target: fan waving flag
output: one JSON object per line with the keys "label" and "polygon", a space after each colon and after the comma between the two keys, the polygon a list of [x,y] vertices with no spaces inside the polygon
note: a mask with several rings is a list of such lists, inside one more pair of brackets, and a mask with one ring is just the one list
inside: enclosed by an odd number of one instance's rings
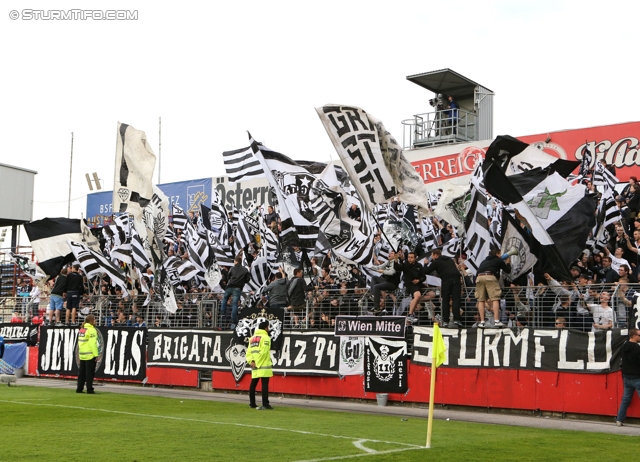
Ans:
{"label": "fan waving flag", "polygon": [[121,213],[128,212],[140,219],[143,212],[143,208],[149,204],[153,194],[152,178],[155,167],[156,157],[147,141],[145,133],[126,124],[118,123],[116,149],[116,154],[113,197],[113,207],[115,211]]}

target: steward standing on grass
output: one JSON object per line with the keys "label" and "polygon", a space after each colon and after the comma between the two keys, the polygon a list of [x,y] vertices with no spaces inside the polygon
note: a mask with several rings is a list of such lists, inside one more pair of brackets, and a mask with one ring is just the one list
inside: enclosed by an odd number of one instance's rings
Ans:
{"label": "steward standing on grass", "polygon": [[93,381],[95,373],[96,363],[96,359],[99,355],[97,330],[95,328],[95,315],[89,314],[86,318],[83,327],[80,329],[78,339],[78,349],[80,362],[78,380],[76,393],[83,393],[84,386],[86,382],[87,394],[95,394],[93,387]]}
{"label": "steward standing on grass", "polygon": [[633,328],[629,328],[629,337],[622,348],[622,374],[624,386],[624,390],[622,399],[616,420],[616,426],[622,426],[626,416],[627,410],[633,398],[634,390],[640,398],[640,330]]}
{"label": "steward standing on grass", "polygon": [[[250,402],[250,407],[256,409],[260,410],[264,409],[269,410],[274,409],[270,406],[268,394],[269,379],[273,376],[272,363],[270,352],[271,348],[271,340],[268,332],[269,328],[269,321],[263,320],[259,324],[254,335],[250,338],[248,348],[246,354],[246,361],[250,365],[252,372],[252,379],[249,392]],[[262,407],[257,407],[255,397],[256,387],[260,379],[262,379]]]}

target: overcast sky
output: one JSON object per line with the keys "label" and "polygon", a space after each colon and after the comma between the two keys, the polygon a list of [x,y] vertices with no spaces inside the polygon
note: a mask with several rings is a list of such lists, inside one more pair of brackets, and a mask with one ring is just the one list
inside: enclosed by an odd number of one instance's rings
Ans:
{"label": "overcast sky", "polygon": [[494,91],[494,134],[523,135],[639,120],[640,93],[636,89],[640,67],[637,55],[640,3],[611,1],[365,1],[281,2],[277,1],[201,2],[91,2],[91,9],[125,9],[138,12],[138,20],[11,20],[11,10],[72,9],[90,2],[45,1],[4,1],[0,30],[3,64],[1,118],[3,146],[0,162],[38,171],[35,189],[34,219],[67,215],[71,131],[74,135],[71,217],[79,218],[85,210],[88,188],[83,174],[96,171],[112,190],[117,120],[145,131],[154,150],[158,154],[158,117],[162,117],[161,183],[224,175],[221,151],[247,146],[247,131],[271,148],[297,159],[327,160],[336,154],[313,108],[329,103],[357,105],[379,118],[397,138],[401,137],[401,120],[430,110],[427,101],[434,94],[406,80],[406,76],[448,67]]}

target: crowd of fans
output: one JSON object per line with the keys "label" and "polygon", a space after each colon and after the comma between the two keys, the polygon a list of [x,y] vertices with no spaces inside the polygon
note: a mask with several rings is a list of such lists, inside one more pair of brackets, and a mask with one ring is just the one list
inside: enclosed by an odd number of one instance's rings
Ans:
{"label": "crowd of fans", "polygon": [[[633,176],[628,184],[616,199],[623,218],[611,230],[611,238],[600,253],[585,251],[571,266],[571,279],[557,280],[547,273],[537,274],[531,271],[513,281],[505,281],[498,318],[487,310],[488,325],[499,321],[509,327],[568,327],[586,331],[627,326],[640,267],[640,219],[637,215],[640,204],[640,187]],[[459,319],[458,327],[476,327],[480,319],[474,294],[475,279],[468,269],[464,252],[455,256],[454,262],[462,280],[460,313],[443,313],[440,287],[430,278],[420,278],[421,298],[412,306],[414,297],[405,290],[407,284],[400,283],[397,289],[382,291],[374,306],[371,277],[383,273],[382,268],[393,250],[380,230],[374,236],[374,252],[371,264],[364,268],[344,263],[330,251],[316,254],[312,251],[295,247],[288,250],[303,273],[298,278],[283,268],[271,275],[268,283],[281,278],[288,289],[293,279],[298,279],[297,288],[276,304],[287,310],[287,328],[332,329],[337,315],[374,314],[410,315],[411,324],[422,325],[449,319]],[[221,282],[215,290],[196,280],[182,282],[174,287],[178,309],[175,314],[167,313],[154,295],[154,274],[150,269],[144,276],[146,285],[135,278],[128,279],[128,295],[106,278],[89,281],[85,276],[77,314],[67,309],[63,320],[48,304],[46,316],[39,316],[38,307],[46,303],[52,290],[67,295],[60,278],[66,278],[66,271],[42,287],[25,278],[18,280],[18,293],[22,297],[14,313],[14,321],[26,321],[40,317],[45,324],[76,324],[91,312],[98,315],[98,324],[112,326],[151,326],[229,328],[232,322],[230,309],[220,313],[230,268],[221,266]],[[182,230],[174,229],[175,240],[166,242],[165,254],[188,260],[189,253]],[[437,233],[435,245],[441,246],[457,236],[456,227],[434,216],[431,220]],[[251,243],[239,252],[244,266],[250,267],[263,243],[257,234]],[[281,221],[270,205],[262,218],[277,237],[281,229]],[[240,306],[252,303],[266,307],[270,306],[269,290],[256,299],[247,293],[242,295]],[[361,221],[361,211],[354,203],[346,207],[350,218]],[[431,262],[428,256],[415,259],[421,273]],[[401,242],[400,256],[408,260],[413,249]],[[402,204],[395,200],[388,207],[398,215]],[[490,219],[497,204],[491,199],[488,204]],[[195,225],[201,217],[191,212],[188,217]],[[63,289],[53,289],[59,283]],[[142,289],[149,286],[148,294]]]}

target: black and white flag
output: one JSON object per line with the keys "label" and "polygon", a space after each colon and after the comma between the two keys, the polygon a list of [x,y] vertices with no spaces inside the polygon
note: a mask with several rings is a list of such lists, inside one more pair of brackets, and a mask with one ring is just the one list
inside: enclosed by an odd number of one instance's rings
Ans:
{"label": "black and white flag", "polygon": [[346,262],[367,265],[373,256],[373,234],[370,228],[367,211],[364,211],[361,221],[351,219],[347,213],[347,194],[338,181],[333,164],[329,164],[318,179],[314,181],[310,194],[311,206],[318,218],[319,227],[334,252],[343,258]]}
{"label": "black and white flag", "polygon": [[472,198],[465,222],[465,231],[466,233],[464,241],[467,250],[468,260],[472,262],[474,267],[478,267],[489,254],[491,242],[491,237],[487,212],[487,199],[484,193],[472,186]]}
{"label": "black and white flag", "polygon": [[316,110],[347,172],[364,203],[365,208],[370,211],[379,203],[389,202],[394,196],[398,196],[402,202],[415,205],[423,209],[424,213],[429,214],[431,209],[424,182],[404,156],[400,146],[380,121],[356,106],[326,105]]}
{"label": "black and white flag", "polygon": [[582,152],[582,156],[580,168],[578,176],[584,178],[589,174],[591,167],[592,159],[592,155],[587,143],[586,142]]}
{"label": "black and white flag", "polygon": [[[58,275],[63,266],[74,261],[75,257],[69,248],[68,241],[84,242],[93,248],[97,248],[97,242],[82,220],[77,219],[59,218],[45,218],[23,224],[40,267],[44,273],[51,277]],[[92,239],[93,246],[87,239]]]}
{"label": "black and white flag", "polygon": [[284,155],[269,149],[254,140],[249,133],[253,154],[260,162],[265,172],[265,176],[275,191],[278,203],[279,213],[282,223],[282,230],[279,237],[282,245],[295,245],[306,248],[313,249],[318,238],[318,227],[317,220],[310,205],[309,193],[315,177],[306,169]]}
{"label": "black and white flag", "polygon": [[189,220],[183,209],[176,204],[172,204],[172,217],[173,227],[177,230],[184,230],[186,227]]}
{"label": "black and white flag", "polygon": [[189,259],[201,272],[206,272],[210,259],[210,248],[206,240],[201,237],[196,231],[195,227],[191,223],[187,223],[186,239],[187,249],[189,255]]}
{"label": "black and white flag", "polygon": [[598,225],[606,228],[610,225],[622,220],[622,216],[619,208],[613,196],[611,189],[605,187],[598,205],[597,220]]}
{"label": "black and white flag", "polygon": [[134,227],[132,227],[131,246],[131,250],[133,263],[136,268],[142,272],[146,271],[149,266],[151,266],[151,261],[144,247],[144,245],[138,233]]}
{"label": "black and white flag", "polygon": [[596,186],[603,186],[611,191],[615,191],[615,187],[619,181],[617,177],[604,166],[601,162],[597,162],[594,169],[593,178],[593,184]]}
{"label": "black and white flag", "polygon": [[69,240],[68,245],[76,259],[81,266],[88,279],[92,279],[104,274],[108,276],[113,284],[122,288],[123,294],[127,294],[126,277],[110,260],[103,255],[95,251],[80,243]]}
{"label": "black and white flag", "polygon": [[137,218],[141,218],[144,208],[150,201],[153,193],[152,178],[155,167],[156,157],[147,141],[145,133],[130,126],[118,122],[117,133],[114,186],[113,193],[113,209],[118,213],[129,212]]}
{"label": "black and white flag", "polygon": [[512,281],[526,272],[534,266],[537,261],[537,257],[532,252],[530,238],[517,222],[510,216],[508,212],[503,211],[503,232],[501,254],[511,252],[516,254],[511,255],[511,271],[507,277]]}
{"label": "black and white flag", "polygon": [[[564,262],[568,267],[578,257],[584,249],[590,231],[595,223],[594,211],[596,207],[595,198],[587,193],[585,185],[580,184],[572,185],[557,172],[551,173],[549,169],[541,169],[537,168],[528,172],[508,177],[511,182],[522,195],[524,200],[540,224],[551,238]],[[532,227],[533,234],[538,239],[538,236]]]}
{"label": "black and white flag", "polygon": [[250,243],[252,242],[252,235],[254,234],[251,230],[248,224],[247,218],[244,213],[240,213],[238,217],[238,226],[236,232],[236,247],[238,250],[242,249]]}
{"label": "black and white flag", "polygon": [[264,171],[259,161],[253,154],[251,147],[248,147],[235,150],[223,152],[223,156],[225,168],[228,178],[229,183],[231,184],[256,178],[261,178],[265,177]]}
{"label": "black and white flag", "polygon": [[35,262],[31,261],[28,257],[10,252],[11,257],[15,264],[17,264],[21,270],[23,272],[29,277],[35,281],[47,277],[47,275],[42,273],[38,271],[38,267]]}
{"label": "black and white flag", "polygon": [[150,203],[144,208],[142,218],[142,223],[138,220],[134,220],[133,224],[137,231],[144,248],[150,260],[153,269],[160,265],[164,257],[164,248],[163,243],[165,238],[170,231],[168,218],[170,213],[168,197],[154,184],[152,197]]}
{"label": "black and white flag", "polygon": [[177,310],[177,305],[173,288],[174,280],[179,279],[172,267],[169,267],[171,271],[167,271],[167,266],[163,265],[161,268],[159,281],[158,282],[156,292],[161,298],[163,307],[170,313],[175,314]]}
{"label": "black and white flag", "polygon": [[365,392],[384,393],[405,393],[408,387],[407,374],[407,345],[406,341],[393,341],[378,337],[367,337],[366,341],[365,356]]}

